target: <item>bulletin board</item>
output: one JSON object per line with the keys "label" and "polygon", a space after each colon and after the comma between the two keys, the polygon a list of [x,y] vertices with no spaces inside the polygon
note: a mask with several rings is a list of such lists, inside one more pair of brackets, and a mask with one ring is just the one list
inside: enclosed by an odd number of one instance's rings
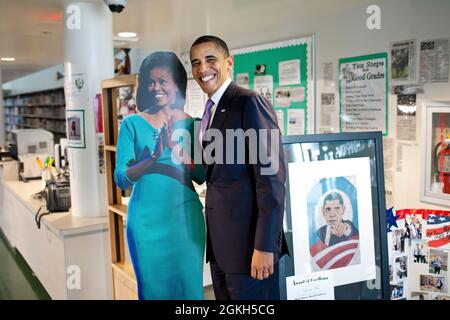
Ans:
{"label": "bulletin board", "polygon": [[234,57],[234,63],[233,78],[238,85],[255,91],[268,99],[272,104],[277,114],[278,122],[283,135],[301,135],[315,132],[314,84],[314,35],[301,38],[237,49],[231,52]]}

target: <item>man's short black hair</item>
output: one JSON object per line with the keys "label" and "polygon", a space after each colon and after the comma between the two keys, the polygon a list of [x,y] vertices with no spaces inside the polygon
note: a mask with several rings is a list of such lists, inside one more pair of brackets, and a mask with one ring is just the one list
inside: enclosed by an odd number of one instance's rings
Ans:
{"label": "man's short black hair", "polygon": [[223,40],[218,37],[211,35],[205,35],[200,37],[195,40],[191,47],[191,51],[194,46],[204,43],[211,42],[215,44],[222,52],[225,56],[226,57],[230,56],[229,51],[227,44]]}
{"label": "man's short black hair", "polygon": [[344,204],[342,197],[339,193],[335,192],[331,192],[324,198],[323,205],[325,206],[327,203],[328,202],[336,200],[338,200],[341,205],[345,205]]}

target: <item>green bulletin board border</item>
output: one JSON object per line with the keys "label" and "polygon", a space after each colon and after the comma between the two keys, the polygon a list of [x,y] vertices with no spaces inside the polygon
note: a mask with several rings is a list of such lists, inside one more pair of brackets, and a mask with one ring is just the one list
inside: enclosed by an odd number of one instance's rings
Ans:
{"label": "green bulletin board border", "polygon": [[385,58],[385,69],[386,75],[385,79],[386,93],[386,97],[385,101],[386,105],[386,110],[385,114],[386,120],[386,125],[385,132],[383,132],[383,136],[388,136],[389,127],[388,122],[388,114],[389,110],[388,105],[389,104],[388,99],[388,83],[389,79],[388,68],[388,52],[383,52],[381,53],[371,54],[367,55],[359,56],[352,57],[339,59],[339,66],[338,70],[339,74],[339,88],[340,110],[339,114],[340,116],[340,132],[344,132],[342,130],[342,83],[341,64],[346,63],[360,61],[365,61],[374,59]]}
{"label": "green bulletin board border", "polygon": [[[300,70],[301,78],[301,84],[297,85],[283,86],[276,86],[277,82],[274,82],[274,86],[272,94],[274,95],[276,88],[283,87],[305,87],[305,100],[302,102],[296,102],[293,104],[304,104],[304,106],[278,107],[274,106],[276,112],[281,111],[283,112],[284,124],[284,130],[283,135],[287,134],[288,128],[288,110],[304,110],[304,127],[305,129],[304,134],[313,133],[315,132],[315,84],[314,53],[315,39],[314,35],[308,35],[297,38],[269,43],[234,49],[230,51],[234,57],[242,55],[251,54],[256,54],[260,52],[273,51],[275,56],[275,63],[286,60],[279,60],[276,56],[276,51],[280,49],[285,49],[291,47],[306,46],[305,61],[301,60]],[[235,78],[236,74],[244,72],[244,70],[239,70],[235,65],[233,72],[233,78]],[[245,72],[251,73],[254,69],[254,67],[244,66]],[[302,64],[305,64],[306,74],[302,74]],[[265,74],[274,76],[274,72]],[[249,82],[250,88],[252,88],[253,84]],[[255,65],[258,63],[256,60]]]}

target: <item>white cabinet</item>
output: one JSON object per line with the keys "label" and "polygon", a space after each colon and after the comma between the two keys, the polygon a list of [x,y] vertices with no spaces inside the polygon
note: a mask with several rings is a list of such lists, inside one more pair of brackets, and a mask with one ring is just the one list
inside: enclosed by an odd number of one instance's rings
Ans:
{"label": "white cabinet", "polygon": [[112,299],[110,256],[107,218],[83,218],[73,217],[69,212],[53,213],[42,218],[41,228],[36,227],[35,214],[42,204],[37,200],[32,198],[32,195],[40,190],[40,181],[31,181],[27,183],[16,181],[0,181],[0,227],[13,247],[19,251],[44,287],[52,299]]}

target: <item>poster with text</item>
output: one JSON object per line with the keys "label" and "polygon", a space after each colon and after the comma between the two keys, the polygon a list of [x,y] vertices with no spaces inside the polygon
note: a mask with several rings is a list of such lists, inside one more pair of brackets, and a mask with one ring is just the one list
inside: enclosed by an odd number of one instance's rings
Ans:
{"label": "poster with text", "polygon": [[387,121],[388,113],[388,101],[387,97],[388,89],[388,80],[387,53],[378,53],[380,54],[341,59],[339,61],[339,79],[340,101],[340,120],[342,132],[382,131],[385,136],[388,134],[388,125]]}
{"label": "poster with text", "polygon": [[436,39],[434,40],[420,41],[420,60],[419,64],[420,68],[419,79],[421,83],[444,82],[448,82],[449,76],[449,39]]}

